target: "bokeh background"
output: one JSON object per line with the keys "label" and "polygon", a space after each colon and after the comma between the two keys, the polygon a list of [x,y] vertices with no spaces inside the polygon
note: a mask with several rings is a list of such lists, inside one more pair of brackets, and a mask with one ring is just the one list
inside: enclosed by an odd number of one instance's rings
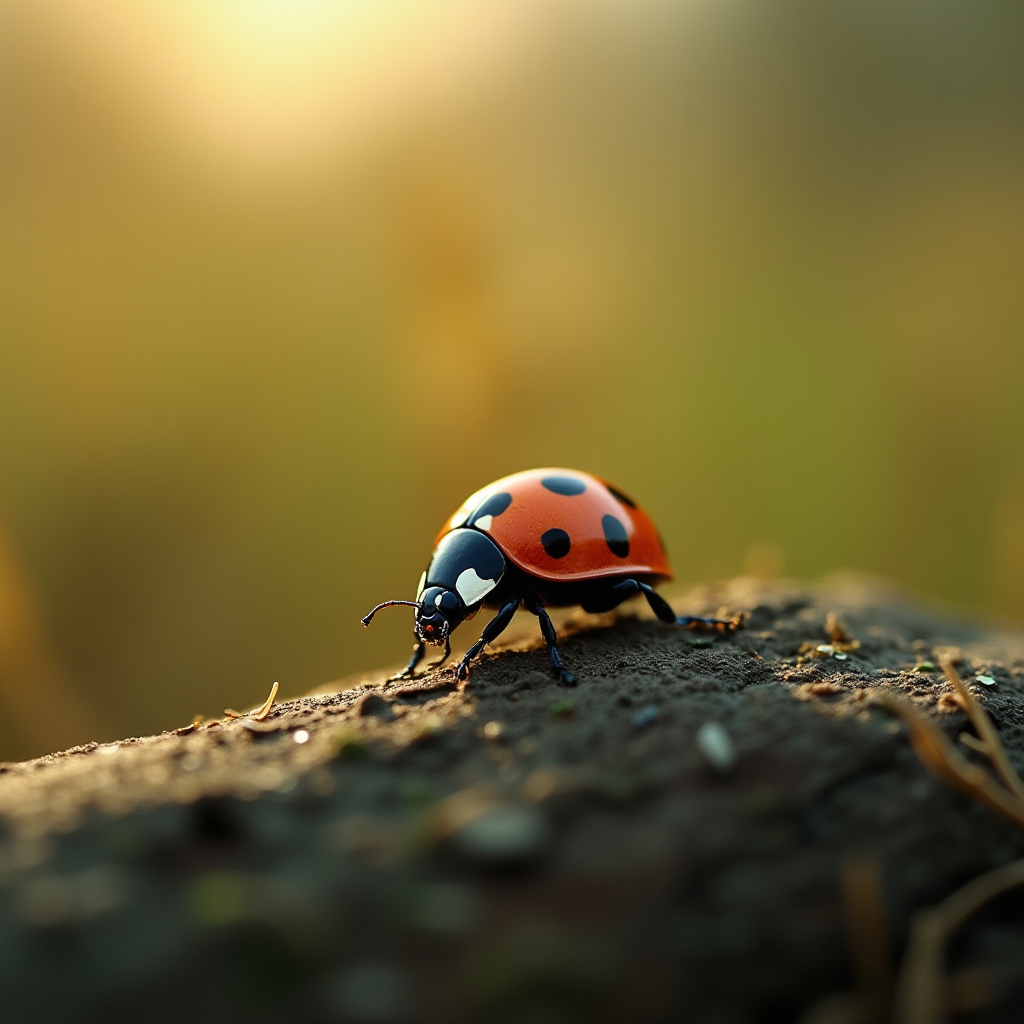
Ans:
{"label": "bokeh background", "polygon": [[258,704],[275,679],[288,696],[407,656],[411,617],[394,611],[363,631],[358,617],[384,597],[410,597],[438,526],[471,490],[504,473],[536,465],[573,465],[608,477],[646,504],[669,542],[681,584],[746,572],[814,578],[842,566],[881,575],[929,597],[1024,622],[1024,7],[1017,2],[945,0],[728,0],[178,0],[174,2],[0,3],[2,294],[0,349],[0,760],[181,725],[197,714]]}

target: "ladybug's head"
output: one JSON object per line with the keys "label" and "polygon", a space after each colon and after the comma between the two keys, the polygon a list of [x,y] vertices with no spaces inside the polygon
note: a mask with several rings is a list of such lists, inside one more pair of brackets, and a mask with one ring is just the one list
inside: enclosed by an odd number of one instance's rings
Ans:
{"label": "ladybug's head", "polygon": [[438,541],[430,562],[419,581],[416,601],[387,601],[375,607],[361,620],[364,626],[368,625],[378,610],[393,605],[407,605],[416,608],[414,628],[418,643],[439,646],[445,645],[456,628],[479,610],[484,600],[498,587],[506,568],[504,555],[492,539],[483,532],[473,529],[454,529]]}
{"label": "ladybug's head", "polygon": [[470,611],[457,593],[444,587],[434,586],[422,592],[419,601],[387,601],[375,607],[361,620],[364,626],[368,626],[376,613],[382,608],[395,605],[408,605],[417,609],[414,626],[416,635],[421,642],[440,647],[445,644],[456,627],[465,619],[471,616]]}
{"label": "ladybug's head", "polygon": [[467,610],[463,602],[455,592],[435,585],[424,591],[421,597],[415,620],[415,631],[419,640],[431,645],[440,646],[447,641],[451,633],[466,617]]}

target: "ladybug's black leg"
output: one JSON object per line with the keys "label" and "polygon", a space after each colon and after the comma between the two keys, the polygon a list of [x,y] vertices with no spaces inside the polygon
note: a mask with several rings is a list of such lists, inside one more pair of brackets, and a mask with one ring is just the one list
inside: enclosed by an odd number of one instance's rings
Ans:
{"label": "ladybug's black leg", "polygon": [[663,623],[687,626],[705,626],[730,631],[734,628],[734,624],[726,620],[695,616],[677,616],[671,607],[649,584],[633,579],[627,579],[615,585],[611,588],[613,594],[620,595],[623,601],[639,592],[643,593],[652,611]]}
{"label": "ladybug's black leg", "polygon": [[451,652],[450,643],[450,639],[445,639],[445,649],[443,655],[437,660],[428,666],[428,670],[432,671],[443,666],[450,656]]}
{"label": "ladybug's black leg", "polygon": [[469,662],[479,654],[487,644],[496,639],[510,623],[521,602],[521,598],[513,597],[502,606],[498,613],[487,625],[482,632],[480,639],[470,647],[456,669],[456,675],[459,680],[464,680],[469,678]]}
{"label": "ladybug's black leg", "polygon": [[557,634],[543,604],[538,598],[531,596],[526,596],[523,601],[527,609],[537,616],[542,634],[547,645],[552,664],[556,675],[562,684],[572,686],[576,684],[577,680],[575,676],[566,670],[562,662],[557,646]]}
{"label": "ladybug's black leg", "polygon": [[412,655],[406,667],[388,679],[388,682],[413,677],[415,669],[424,656],[425,650],[425,644],[421,641],[417,640],[414,646]]}

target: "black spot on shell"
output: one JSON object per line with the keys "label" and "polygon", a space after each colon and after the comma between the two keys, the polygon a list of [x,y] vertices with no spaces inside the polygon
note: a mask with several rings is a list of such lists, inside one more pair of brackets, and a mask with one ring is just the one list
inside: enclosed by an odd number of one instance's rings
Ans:
{"label": "black spot on shell", "polygon": [[563,557],[569,553],[571,546],[569,535],[563,530],[555,528],[545,532],[540,539],[545,551],[550,557],[558,559]]}
{"label": "black spot on shell", "polygon": [[636,508],[637,506],[635,502],[628,496],[611,485],[607,485],[609,491],[620,503],[625,505],[630,508]]}
{"label": "black spot on shell", "polygon": [[542,479],[541,483],[548,490],[556,494],[567,496],[575,496],[583,493],[586,489],[586,484],[578,479],[566,476],[550,476]]}
{"label": "black spot on shell", "polygon": [[497,517],[507,510],[512,501],[512,495],[506,492],[499,492],[488,497],[472,514],[466,525],[472,526],[481,518],[485,516]]}
{"label": "black spot on shell", "polygon": [[619,558],[626,558],[629,553],[630,544],[626,530],[622,522],[614,516],[606,515],[602,519],[602,525],[606,542],[612,553]]}

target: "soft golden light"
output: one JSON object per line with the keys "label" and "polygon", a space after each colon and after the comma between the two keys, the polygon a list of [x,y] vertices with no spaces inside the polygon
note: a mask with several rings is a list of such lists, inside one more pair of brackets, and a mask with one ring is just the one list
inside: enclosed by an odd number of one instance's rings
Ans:
{"label": "soft golden light", "polygon": [[86,64],[90,73],[116,90],[128,90],[138,104],[137,114],[173,148],[183,146],[187,160],[212,159],[245,178],[305,165],[333,150],[393,126],[395,118],[422,116],[425,110],[472,93],[485,81],[499,75],[532,43],[560,6],[533,0],[495,0],[483,4],[465,0],[333,0],[186,0],[157,4],[104,0],[84,4],[58,1],[20,14],[32,30],[61,41],[69,60]]}
{"label": "soft golden light", "polygon": [[[402,658],[413,627],[408,608],[366,632],[358,618],[378,601],[412,592],[438,528],[466,496],[495,478],[536,465],[569,465],[612,479],[644,504],[664,535],[680,584],[747,571],[815,577],[841,566],[878,574],[942,599],[1021,617],[1024,487],[1024,6],[1009,4],[652,0],[168,0],[0,0],[2,167],[0,178],[0,759],[159,729],[248,701],[274,678],[286,695]],[[478,635],[462,626],[455,647]]]}

